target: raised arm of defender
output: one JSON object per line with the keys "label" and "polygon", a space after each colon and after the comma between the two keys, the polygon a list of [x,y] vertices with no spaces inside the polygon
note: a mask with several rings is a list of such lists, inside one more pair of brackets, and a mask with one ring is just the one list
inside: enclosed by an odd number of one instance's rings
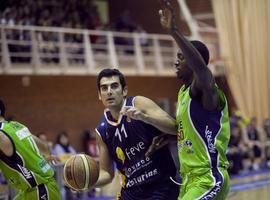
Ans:
{"label": "raised arm of defender", "polygon": [[163,9],[159,11],[161,25],[165,29],[171,34],[177,43],[181,50],[183,54],[188,67],[193,71],[193,79],[191,87],[191,92],[192,96],[196,96],[201,95],[201,102],[204,108],[208,110],[214,110],[218,108],[218,100],[217,95],[215,89],[215,82],[213,76],[211,72],[208,68],[201,55],[196,49],[182,34],[178,29],[175,22],[175,15],[172,6],[168,0],[161,0],[162,5]]}

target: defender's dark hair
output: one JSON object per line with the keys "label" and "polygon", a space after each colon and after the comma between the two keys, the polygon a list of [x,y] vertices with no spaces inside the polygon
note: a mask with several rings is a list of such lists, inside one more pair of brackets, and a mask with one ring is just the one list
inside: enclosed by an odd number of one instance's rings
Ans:
{"label": "defender's dark hair", "polygon": [[0,99],[0,116],[5,117],[5,106],[4,102]]}
{"label": "defender's dark hair", "polygon": [[191,40],[193,41],[190,41],[194,47],[195,47],[202,57],[206,65],[210,64],[209,63],[209,51],[206,45],[200,41],[196,40]]}
{"label": "defender's dark hair", "polygon": [[100,90],[100,81],[103,77],[107,77],[118,76],[120,81],[120,83],[123,89],[125,88],[126,84],[125,78],[123,74],[117,69],[106,68],[108,69],[104,69],[98,74],[97,81],[98,90]]}

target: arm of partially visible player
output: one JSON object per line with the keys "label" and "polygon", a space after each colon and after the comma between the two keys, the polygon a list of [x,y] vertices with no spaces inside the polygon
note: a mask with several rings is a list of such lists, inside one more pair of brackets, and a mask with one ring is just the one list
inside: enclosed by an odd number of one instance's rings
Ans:
{"label": "arm of partially visible player", "polygon": [[32,134],[32,136],[36,144],[37,145],[40,152],[49,163],[49,164],[54,165],[60,162],[59,158],[56,156],[51,154],[51,150],[49,145],[48,143],[43,141],[39,138],[36,136]]}
{"label": "arm of partially visible player", "polygon": [[34,135],[32,135],[33,138],[41,153],[43,155],[46,157],[46,156],[50,156],[51,154],[50,148],[48,144],[48,143],[45,142],[41,140],[41,139]]}
{"label": "arm of partially visible player", "polygon": [[154,126],[163,132],[166,133],[174,135],[178,134],[177,133],[177,126],[175,120],[167,113],[158,106],[155,102],[148,98],[141,96],[137,96],[135,99],[135,107],[124,107],[121,113],[126,115],[130,118],[143,121]]}
{"label": "arm of partially visible player", "polygon": [[1,131],[0,132],[0,150],[7,156],[12,156],[14,151],[13,145],[9,138]]}
{"label": "arm of partially visible player", "polygon": [[109,154],[106,144],[103,141],[99,135],[99,134],[96,133],[96,137],[99,148],[99,154],[100,152],[99,160],[99,164],[100,168],[99,177],[95,185],[95,187],[100,187],[107,184],[111,182],[114,176],[114,172],[113,161]]}
{"label": "arm of partially visible player", "polygon": [[202,103],[203,107],[207,110],[214,110],[218,108],[218,99],[215,88],[215,82],[213,76],[211,72],[204,61],[202,57],[195,47],[185,38],[176,25],[175,20],[175,16],[173,8],[168,0],[161,0],[163,7],[163,9],[159,11],[160,17],[160,22],[163,28],[167,30],[172,36],[175,40],[182,52],[189,68],[193,71],[194,75],[194,80],[191,86],[191,94],[196,97],[199,93],[202,95]]}

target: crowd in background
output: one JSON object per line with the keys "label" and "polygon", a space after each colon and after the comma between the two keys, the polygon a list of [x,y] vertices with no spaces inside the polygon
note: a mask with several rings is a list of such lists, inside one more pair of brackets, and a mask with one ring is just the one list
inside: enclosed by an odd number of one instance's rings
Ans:
{"label": "crowd in background", "polygon": [[82,0],[78,1],[74,0],[59,0],[61,1],[53,0],[49,0],[45,1],[41,0],[8,0],[3,3],[0,7],[0,24],[11,25],[39,26],[56,27],[74,28],[85,29],[107,29],[125,32],[133,32],[137,30],[140,31],[142,27],[136,23],[132,17],[129,10],[124,10],[120,13],[115,22],[111,22],[111,24],[104,24],[101,19],[97,6],[93,0]]}
{"label": "crowd in background", "polygon": [[77,1],[73,0],[63,1],[50,0],[46,1],[40,0],[9,0],[2,6],[1,15],[1,24],[18,25],[27,25],[42,26],[59,27],[76,28],[93,29],[100,24],[100,19],[98,11],[92,0],[83,0]]}
{"label": "crowd in background", "polygon": [[[14,25],[52,27],[60,27],[78,29],[101,30],[105,31],[110,30],[129,33],[136,32],[141,34],[140,42],[142,46],[148,46],[150,41],[146,37],[146,31],[132,18],[129,10],[123,10],[114,22],[110,22],[106,25],[101,19],[98,9],[93,0],[85,0],[77,1],[73,0],[61,1],[51,0],[47,1],[21,0],[9,0],[0,7],[0,24],[12,26]],[[31,58],[32,44],[29,42],[33,36],[30,31],[16,30],[8,30],[6,33],[7,39],[15,41],[8,45],[9,52],[17,54],[17,56],[11,56],[12,63],[27,63],[31,62]],[[35,36],[38,43],[38,49],[41,54],[41,61],[44,63],[59,63],[60,49],[60,38],[58,32],[43,31],[45,32],[36,32]],[[85,50],[82,45],[84,41],[82,34],[64,34],[64,42],[67,43],[66,48],[66,53],[69,55],[73,54],[76,57],[68,59],[69,63],[82,64],[85,60],[81,58]],[[122,50],[117,49],[118,53],[133,54],[134,52],[133,48],[134,42],[132,38],[122,37],[115,37],[114,40],[115,44],[119,46],[125,46],[126,50]],[[106,38],[99,35],[91,35],[89,39],[92,44],[97,44],[106,45]],[[21,57],[17,53],[29,53],[29,57],[25,55]]]}
{"label": "crowd in background", "polygon": [[250,119],[246,118],[238,112],[232,114],[230,119],[231,123],[231,136],[227,154],[228,159],[230,163],[229,171],[231,175],[237,175],[253,171],[264,169],[270,169],[270,119],[265,119],[261,125],[257,124],[257,119],[254,117]]}

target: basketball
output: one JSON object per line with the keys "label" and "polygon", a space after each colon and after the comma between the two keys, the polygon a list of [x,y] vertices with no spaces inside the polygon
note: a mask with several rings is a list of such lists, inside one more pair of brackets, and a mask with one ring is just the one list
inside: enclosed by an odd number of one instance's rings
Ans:
{"label": "basketball", "polygon": [[67,160],[64,166],[63,174],[64,180],[67,186],[74,190],[86,190],[93,186],[97,181],[99,176],[99,168],[98,164],[94,159],[89,156],[85,154],[76,154],[78,155],[74,155]]}

